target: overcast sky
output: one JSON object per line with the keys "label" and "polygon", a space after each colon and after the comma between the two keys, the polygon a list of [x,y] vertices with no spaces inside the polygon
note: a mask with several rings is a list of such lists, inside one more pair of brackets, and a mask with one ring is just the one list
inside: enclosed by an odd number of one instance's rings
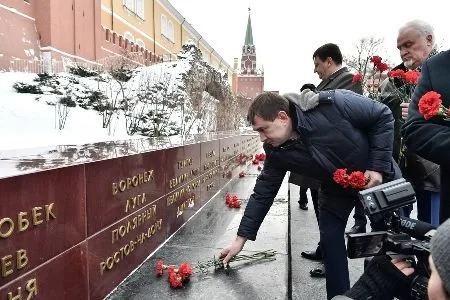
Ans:
{"label": "overcast sky", "polygon": [[312,55],[315,49],[324,44],[330,42],[338,44],[345,55],[355,51],[355,45],[360,38],[370,36],[384,38],[385,51],[379,54],[395,63],[399,62],[399,55],[395,45],[399,26],[413,19],[421,19],[430,23],[435,29],[438,44],[445,50],[450,48],[450,24],[448,11],[442,7],[444,2],[435,0],[423,1],[412,0],[408,1],[384,0],[369,1],[359,0],[321,0],[315,1],[279,0],[275,1],[261,0],[169,0],[172,4],[224,59],[232,66],[234,57],[240,57],[244,41],[248,15],[248,7],[251,7],[251,14],[254,43],[256,47],[257,61],[258,66],[264,65],[265,77],[265,90],[278,90],[282,92],[298,91],[301,85],[308,82],[319,84],[318,76],[313,73]]}

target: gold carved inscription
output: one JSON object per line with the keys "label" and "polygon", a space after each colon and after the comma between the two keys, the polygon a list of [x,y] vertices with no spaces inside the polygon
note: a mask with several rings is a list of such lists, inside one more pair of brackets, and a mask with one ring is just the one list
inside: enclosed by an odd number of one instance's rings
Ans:
{"label": "gold carved inscription", "polygon": [[136,187],[143,184],[151,181],[154,180],[154,170],[150,170],[133,176],[122,179],[117,182],[113,182],[112,185],[112,195],[115,195],[119,193],[119,192],[123,192],[133,187]]}
{"label": "gold carved inscription", "polygon": [[187,208],[191,208],[194,207],[195,203],[195,195],[193,195],[190,197],[182,203],[177,208],[177,215],[176,213],[177,218],[180,217]]}
{"label": "gold carved inscription", "polygon": [[209,183],[206,187],[207,192],[208,191],[212,189],[214,186],[214,182]]}
{"label": "gold carved inscription", "polygon": [[10,275],[15,271],[13,270],[19,270],[26,266],[28,262],[28,260],[27,251],[24,249],[20,249],[15,251],[17,252],[13,255],[10,254],[0,258],[1,270],[1,276],[4,278]]}
{"label": "gold carved inscription", "polygon": [[17,216],[17,222],[9,217],[5,217],[0,220],[0,238],[7,238],[12,235],[16,228],[17,232],[22,232],[30,228],[30,224],[37,226],[52,219],[56,219],[54,211],[54,202],[43,207],[35,207],[31,209],[31,213],[27,212],[19,212]]}
{"label": "gold carved inscription", "polygon": [[215,167],[219,166],[219,160],[217,159],[215,160],[204,164],[206,165],[203,166],[204,170],[205,171],[206,171]]}
{"label": "gold carved inscription", "polygon": [[124,237],[125,235],[141,226],[147,221],[152,219],[156,217],[156,205],[153,205],[141,213],[131,219],[123,223],[119,226],[116,229],[112,230],[112,243],[113,243]]}
{"label": "gold carved inscription", "polygon": [[202,177],[201,182],[202,184],[209,180],[213,178],[213,176],[214,176],[220,171],[217,169],[212,171],[211,171],[207,173]]}
{"label": "gold carved inscription", "polygon": [[212,151],[207,152],[205,156],[207,157],[205,158],[211,158],[216,156],[216,153],[213,149]]}
{"label": "gold carved inscription", "polygon": [[124,259],[129,255],[134,252],[137,246],[142,245],[145,241],[149,239],[155,234],[162,228],[162,219],[158,219],[155,223],[151,225],[144,231],[137,235],[136,240],[131,240],[123,246],[121,247],[111,255],[101,262],[100,262],[99,266],[100,274],[103,275],[106,271],[110,270]]}
{"label": "gold carved inscription", "polygon": [[146,203],[147,200],[146,199],[145,193],[142,193],[142,195],[138,195],[127,199],[126,203],[125,212],[128,212],[133,210],[142,206]]}
{"label": "gold carved inscription", "polygon": [[169,186],[171,189],[177,186],[191,178],[195,176],[199,173],[199,168],[197,168],[185,173],[180,175],[176,177],[169,180]]}
{"label": "gold carved inscription", "polygon": [[193,160],[192,158],[188,158],[177,162],[177,168],[180,169],[185,168],[185,167],[193,165]]}
{"label": "gold carved inscription", "polygon": [[25,286],[25,290],[22,290],[22,287],[18,287],[16,291],[14,293],[9,291],[7,300],[22,300],[24,299],[29,300],[33,298],[33,296],[37,296],[38,290],[37,280],[38,279],[35,278],[28,280]]}
{"label": "gold carved inscription", "polygon": [[169,206],[176,202],[183,197],[189,193],[196,188],[199,187],[201,182],[200,179],[196,181],[189,184],[177,191],[169,195],[166,200],[166,205]]}

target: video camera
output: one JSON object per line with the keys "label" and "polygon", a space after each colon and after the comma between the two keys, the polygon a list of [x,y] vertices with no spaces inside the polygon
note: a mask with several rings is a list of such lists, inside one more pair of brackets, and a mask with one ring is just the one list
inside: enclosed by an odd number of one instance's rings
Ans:
{"label": "video camera", "polygon": [[428,257],[430,253],[430,240],[436,229],[436,227],[428,223],[400,216],[399,211],[402,207],[409,205],[415,202],[415,193],[410,183],[401,178],[375,187],[360,191],[358,195],[371,222],[372,229],[376,231],[368,233],[352,234],[347,235],[347,250],[349,258],[367,257],[392,253],[396,254],[413,255],[416,257],[413,262],[415,266],[417,276],[414,278],[412,286],[411,299],[427,299],[427,285],[429,276]]}

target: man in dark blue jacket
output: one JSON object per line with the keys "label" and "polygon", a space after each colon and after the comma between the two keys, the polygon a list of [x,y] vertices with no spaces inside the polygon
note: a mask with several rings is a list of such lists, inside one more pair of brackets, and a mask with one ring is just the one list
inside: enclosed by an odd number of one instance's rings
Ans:
{"label": "man in dark blue jacket", "polygon": [[400,171],[392,158],[393,130],[394,121],[391,112],[387,106],[347,90],[324,91],[319,94],[306,90],[299,94],[287,94],[283,96],[269,92],[258,95],[249,109],[248,118],[264,143],[266,158],[263,169],[257,180],[239,227],[236,240],[220,252],[220,256],[226,264],[232,257],[240,252],[248,239],[255,240],[257,232],[272,204],[287,171],[303,174],[317,179],[322,182],[319,199],[320,203],[319,225],[323,256],[326,272],[327,295],[329,299],[336,295],[343,293],[350,288],[344,233],[347,220],[357,198],[357,190],[342,187],[333,182],[333,174],[337,169],[346,168],[350,171],[363,171],[367,180],[367,188],[401,177]]}

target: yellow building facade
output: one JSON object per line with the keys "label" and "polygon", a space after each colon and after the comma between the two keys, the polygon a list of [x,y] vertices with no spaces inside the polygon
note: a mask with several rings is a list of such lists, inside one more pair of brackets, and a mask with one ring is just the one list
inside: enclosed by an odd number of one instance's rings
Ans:
{"label": "yellow building facade", "polygon": [[101,0],[101,26],[131,42],[163,58],[164,61],[176,60],[177,54],[181,49],[183,44],[190,40],[195,42],[202,52],[204,60],[212,66],[227,73],[230,81],[232,77],[232,69],[229,65],[186,20],[167,0]]}

